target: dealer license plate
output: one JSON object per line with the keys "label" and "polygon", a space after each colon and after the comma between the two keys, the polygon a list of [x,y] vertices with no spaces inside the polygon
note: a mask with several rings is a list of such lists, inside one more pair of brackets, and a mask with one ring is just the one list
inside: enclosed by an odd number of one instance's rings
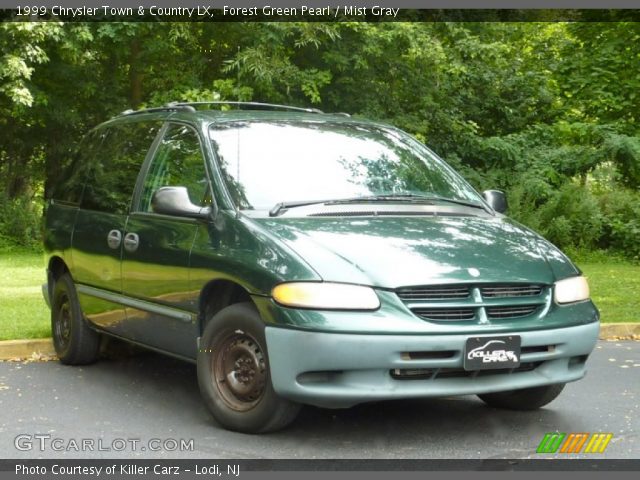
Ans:
{"label": "dealer license plate", "polygon": [[508,336],[480,337],[469,337],[466,342],[464,356],[464,369],[468,371],[477,370],[516,368],[520,365],[521,337],[517,335],[512,335]]}

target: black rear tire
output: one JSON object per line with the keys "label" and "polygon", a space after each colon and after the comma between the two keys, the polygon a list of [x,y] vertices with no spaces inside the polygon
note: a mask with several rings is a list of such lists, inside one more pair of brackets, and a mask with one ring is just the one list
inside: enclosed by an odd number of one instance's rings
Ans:
{"label": "black rear tire", "polygon": [[52,299],[51,312],[51,323],[54,348],[59,359],[62,363],[70,365],[81,365],[95,362],[99,358],[100,335],[89,327],[81,309],[73,281],[68,273],[64,273],[55,280]]}
{"label": "black rear tire", "polygon": [[477,395],[480,399],[490,406],[500,408],[525,411],[526,410],[534,410],[546,405],[555,399],[563,390],[565,383],[517,390]]}
{"label": "black rear tire", "polygon": [[218,423],[230,430],[248,433],[264,433],[282,429],[295,419],[300,409],[300,405],[280,397],[275,392],[271,382],[265,336],[265,325],[253,304],[248,302],[236,304],[226,307],[209,320],[201,338],[197,361],[197,373],[199,385],[204,402]]}

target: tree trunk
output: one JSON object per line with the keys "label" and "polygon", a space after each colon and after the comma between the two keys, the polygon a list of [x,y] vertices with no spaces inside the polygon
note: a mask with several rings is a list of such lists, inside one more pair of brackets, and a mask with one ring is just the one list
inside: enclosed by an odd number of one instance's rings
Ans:
{"label": "tree trunk", "polygon": [[139,68],[141,49],[141,44],[139,38],[134,38],[131,43],[129,62],[130,105],[132,109],[137,109],[142,102],[142,84],[143,76]]}

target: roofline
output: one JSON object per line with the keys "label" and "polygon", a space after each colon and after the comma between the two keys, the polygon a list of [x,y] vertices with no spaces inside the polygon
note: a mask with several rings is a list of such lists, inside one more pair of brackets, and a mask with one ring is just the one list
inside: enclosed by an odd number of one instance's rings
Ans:
{"label": "roofline", "polygon": [[[279,111],[286,111],[306,113],[322,114],[326,113],[321,110],[314,108],[308,108],[277,104],[257,102],[223,101],[180,102],[175,101],[159,107],[153,107],[136,110],[129,109],[120,113],[117,117],[134,115],[146,113],[165,112],[197,112],[197,107],[210,105],[219,106],[232,106],[239,110],[256,110]],[[349,114],[343,113],[337,115],[350,116]]]}

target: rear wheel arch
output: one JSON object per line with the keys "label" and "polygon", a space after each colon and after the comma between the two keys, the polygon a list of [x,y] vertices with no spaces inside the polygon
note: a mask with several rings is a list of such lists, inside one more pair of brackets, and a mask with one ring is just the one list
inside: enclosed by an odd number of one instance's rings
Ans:
{"label": "rear wheel arch", "polygon": [[69,273],[70,271],[64,260],[58,256],[54,256],[49,259],[47,268],[53,280],[58,279],[61,275],[65,273]]}
{"label": "rear wheel arch", "polygon": [[47,288],[50,301],[53,298],[55,282],[64,274],[69,274],[71,277],[70,271],[67,265],[63,259],[59,256],[53,256],[48,260],[47,267]]}

